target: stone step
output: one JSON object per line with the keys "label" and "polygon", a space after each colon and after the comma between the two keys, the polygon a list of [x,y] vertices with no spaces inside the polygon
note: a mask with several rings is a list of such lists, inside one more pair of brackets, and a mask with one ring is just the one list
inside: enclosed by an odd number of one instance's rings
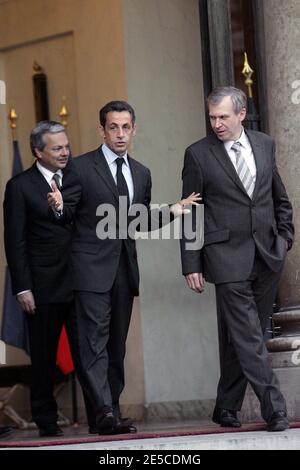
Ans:
{"label": "stone step", "polygon": [[287,323],[300,323],[300,309],[296,309],[298,310],[293,310],[289,311],[285,310],[284,311],[274,312],[272,317],[274,322],[274,323],[278,324]]}
{"label": "stone step", "polygon": [[[99,456],[106,455],[117,455],[113,451],[144,451],[144,461],[148,451],[175,451],[185,451],[208,450],[299,450],[300,446],[300,429],[287,429],[286,431],[273,433],[265,431],[247,432],[217,434],[211,435],[190,436],[166,438],[131,440],[126,440],[115,442],[99,442],[71,445],[57,445],[53,444],[42,448],[46,450],[95,450],[99,452]],[[172,453],[168,458],[169,463],[172,458]],[[135,458],[140,458],[138,454]],[[41,449],[40,447],[32,450]],[[195,460],[194,464],[198,464]]]}
{"label": "stone step", "polygon": [[275,352],[288,351],[297,350],[300,346],[300,335],[291,335],[289,336],[281,336],[273,338],[267,341],[266,345],[269,352]]}
{"label": "stone step", "polygon": [[[287,344],[292,344],[293,340],[293,337],[300,336],[300,307],[292,307],[287,309],[283,309],[277,312],[274,312],[272,317],[273,325],[275,336],[279,335],[281,338],[284,336],[292,338],[292,339],[285,339],[278,343],[279,351],[286,350]],[[276,347],[276,341],[274,341],[273,345],[271,350],[275,350],[274,347]],[[276,340],[277,338],[273,338]]]}

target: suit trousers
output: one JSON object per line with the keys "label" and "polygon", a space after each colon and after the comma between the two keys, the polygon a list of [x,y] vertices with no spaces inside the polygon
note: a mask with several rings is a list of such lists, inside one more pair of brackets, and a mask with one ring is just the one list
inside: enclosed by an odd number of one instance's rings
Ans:
{"label": "suit trousers", "polygon": [[216,291],[221,375],[219,380],[216,404],[217,407],[233,410],[240,410],[243,401],[248,381],[253,388],[260,402],[262,416],[268,423],[273,412],[286,409],[285,401],[279,389],[278,381],[268,361],[268,354],[263,337],[273,306],[281,273],[271,271],[256,251],[253,268],[250,276],[246,281],[220,284],[215,286]]}
{"label": "suit trousers", "polygon": [[31,315],[27,314],[27,320],[29,332],[30,351],[31,361],[31,405],[33,421],[40,427],[45,427],[51,423],[56,423],[57,419],[57,405],[53,394],[56,365],[56,356],[59,339],[63,324],[68,324],[70,311],[70,303],[58,303],[56,304],[45,304],[37,305],[35,314]]}
{"label": "suit trousers", "polygon": [[105,409],[113,409],[115,413],[119,414],[119,398],[124,386],[124,360],[126,349],[126,340],[129,327],[134,297],[129,277],[127,255],[123,248],[120,258],[119,266],[112,288],[108,291],[103,293],[80,291],[74,291],[74,306],[72,317],[73,354],[76,365],[76,370],[83,390],[89,426],[95,426],[96,415],[101,413]]}

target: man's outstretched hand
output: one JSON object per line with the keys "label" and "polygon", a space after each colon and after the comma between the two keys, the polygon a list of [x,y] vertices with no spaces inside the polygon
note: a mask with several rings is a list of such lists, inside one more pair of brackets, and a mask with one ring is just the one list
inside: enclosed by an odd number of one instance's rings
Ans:
{"label": "man's outstretched hand", "polygon": [[190,213],[191,211],[190,209],[186,208],[186,206],[193,205],[199,205],[199,201],[201,201],[203,197],[200,197],[200,193],[197,193],[193,192],[186,198],[181,200],[170,207],[170,211],[173,213],[174,217],[177,217],[186,214]]}

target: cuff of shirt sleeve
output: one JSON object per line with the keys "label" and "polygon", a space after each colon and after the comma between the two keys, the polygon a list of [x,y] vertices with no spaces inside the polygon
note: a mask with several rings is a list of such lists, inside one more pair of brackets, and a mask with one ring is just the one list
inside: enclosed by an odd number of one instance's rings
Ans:
{"label": "cuff of shirt sleeve", "polygon": [[18,296],[22,294],[24,294],[30,292],[30,290],[26,290],[19,292],[15,295]]}

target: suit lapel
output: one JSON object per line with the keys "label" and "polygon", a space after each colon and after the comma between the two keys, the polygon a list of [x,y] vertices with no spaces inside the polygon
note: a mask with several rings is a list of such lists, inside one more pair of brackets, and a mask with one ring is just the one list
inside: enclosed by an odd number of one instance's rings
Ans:
{"label": "suit lapel", "polygon": [[261,143],[258,138],[257,134],[250,131],[245,131],[251,145],[255,161],[256,167],[256,181],[253,194],[252,200],[254,200],[257,194],[263,173],[264,163],[264,154]]}
{"label": "suit lapel", "polygon": [[51,191],[51,188],[44,177],[37,168],[35,162],[30,169],[31,172],[30,177],[31,175],[31,180],[34,186],[37,187],[40,192],[44,198],[45,198],[47,194]]}
{"label": "suit lapel", "polygon": [[[215,136],[211,136],[211,149],[215,157],[227,173],[231,178],[240,188],[246,195],[247,193],[226,151],[222,142],[218,140]],[[256,167],[256,181],[252,199],[253,200],[255,199],[261,180],[263,173],[264,163],[264,153],[260,142],[256,134],[245,130],[247,136],[250,142],[252,149],[255,161]]]}
{"label": "suit lapel", "polygon": [[139,199],[141,181],[140,174],[138,167],[138,166],[135,160],[128,156],[128,160],[132,176],[134,189],[133,204],[137,202]]}
{"label": "suit lapel", "polygon": [[94,159],[94,166],[96,171],[102,179],[103,181],[106,185],[112,192],[118,201],[119,200],[119,196],[116,184],[110,170],[104,155],[100,147],[97,151],[94,152],[93,161]]}
{"label": "suit lapel", "polygon": [[[110,170],[104,155],[100,147],[94,154],[94,165],[97,172],[104,182],[112,192],[118,201],[119,199],[119,195],[116,184]],[[136,161],[128,156],[128,160],[132,176],[133,181],[134,191],[133,203],[136,203],[138,201],[138,197],[140,193],[140,175]]]}
{"label": "suit lapel", "polygon": [[231,161],[229,155],[228,155],[222,142],[218,140],[216,136],[211,136],[211,145],[210,147],[213,154],[223,168],[227,174],[234,182],[244,193],[248,195],[236,171],[234,166]]}

